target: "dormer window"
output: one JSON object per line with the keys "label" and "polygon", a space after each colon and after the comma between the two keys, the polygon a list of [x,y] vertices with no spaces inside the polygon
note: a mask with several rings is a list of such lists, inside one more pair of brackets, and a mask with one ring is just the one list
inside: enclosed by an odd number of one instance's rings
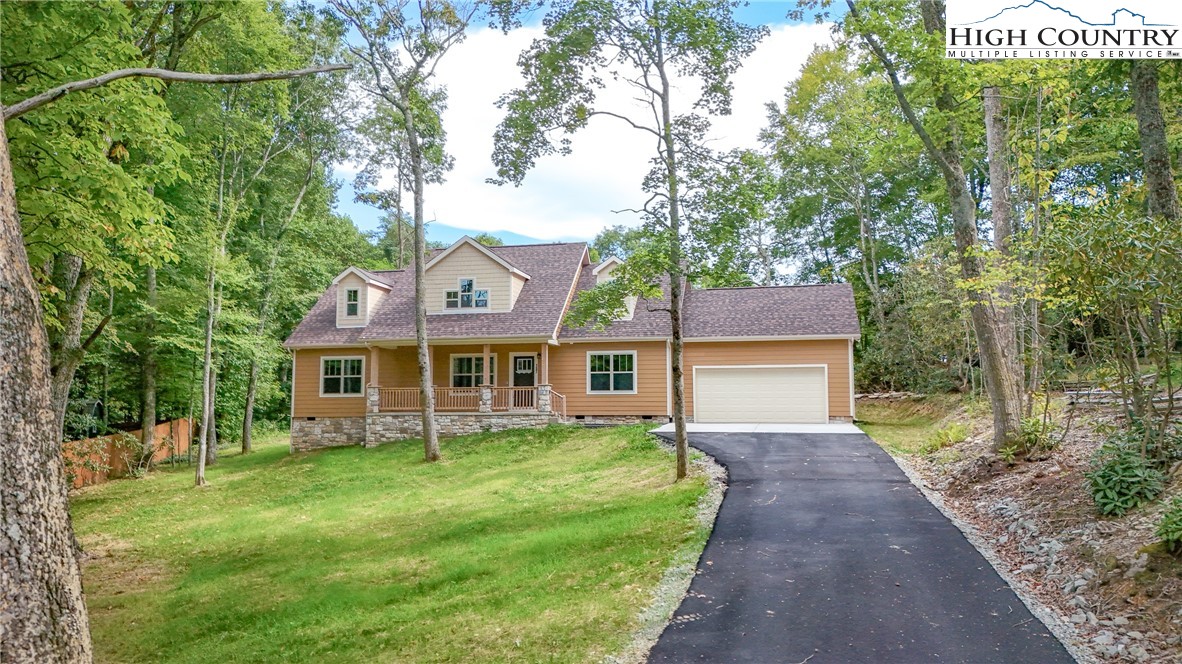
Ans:
{"label": "dormer window", "polygon": [[359,313],[359,289],[346,289],[346,316],[351,317],[356,317]]}
{"label": "dormer window", "polygon": [[461,278],[459,282],[459,289],[445,291],[445,309],[487,309],[489,305],[489,291],[485,289],[475,289],[475,280],[470,278]]}

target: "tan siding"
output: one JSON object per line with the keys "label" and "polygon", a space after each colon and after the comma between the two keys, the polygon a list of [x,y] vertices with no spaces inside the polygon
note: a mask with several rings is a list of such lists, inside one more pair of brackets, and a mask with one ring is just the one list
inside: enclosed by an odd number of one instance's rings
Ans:
{"label": "tan siding", "polygon": [[849,373],[848,339],[830,340],[765,341],[757,342],[687,342],[684,349],[686,407],[687,415],[693,415],[693,366],[763,365],[797,365],[820,364],[828,365],[829,416],[834,417],[851,417]]}
{"label": "tan siding", "polygon": [[[337,290],[337,326],[357,326],[366,324],[369,310],[370,289],[362,278],[355,274],[349,274],[338,283]],[[346,290],[354,288],[358,289],[358,316],[352,317],[346,316]]]}
{"label": "tan siding", "polygon": [[[563,344],[550,350],[550,377],[553,389],[566,396],[567,415],[642,415],[663,416],[667,415],[667,382],[665,341],[652,342],[618,342]],[[637,351],[637,394],[587,394],[587,353],[598,351]]]}
{"label": "tan siding", "polygon": [[510,307],[511,308],[515,305],[520,293],[526,282],[524,278],[516,274],[510,274],[510,286],[511,290]]}
{"label": "tan siding", "polygon": [[294,406],[292,415],[297,418],[306,417],[334,417],[357,416],[365,414],[366,400],[364,395],[356,397],[319,397],[320,384],[321,356],[362,356],[366,358],[364,377],[368,379],[369,365],[369,351],[365,348],[341,348],[339,349],[304,349],[295,351],[295,383],[293,391]]}
{"label": "tan siding", "polygon": [[370,285],[365,290],[363,297],[365,298],[366,306],[364,310],[366,313],[366,324],[368,320],[372,316],[386,290]]}
{"label": "tan siding", "polygon": [[445,291],[458,289],[460,278],[471,278],[475,280],[475,289],[489,289],[489,312],[502,312],[510,310],[509,273],[507,269],[474,247],[464,244],[430,268],[426,275],[427,313],[439,313],[444,311]]}

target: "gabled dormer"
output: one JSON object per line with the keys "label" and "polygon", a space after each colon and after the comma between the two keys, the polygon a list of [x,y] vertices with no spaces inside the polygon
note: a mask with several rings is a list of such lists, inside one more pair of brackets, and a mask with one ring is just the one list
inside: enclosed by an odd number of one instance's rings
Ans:
{"label": "gabled dormer", "polygon": [[371,314],[376,308],[382,296],[390,290],[389,286],[376,278],[373,274],[355,267],[349,267],[334,279],[333,283],[336,287],[336,324],[337,328],[354,327],[363,327],[368,324]]}
{"label": "gabled dormer", "polygon": [[[592,273],[595,277],[596,285],[611,281],[615,277],[614,273],[617,268],[623,264],[623,260],[617,257],[613,256],[608,258],[592,269]],[[634,315],[636,306],[638,299],[636,296],[626,296],[625,301],[627,309],[626,314],[618,320],[631,320]]]}
{"label": "gabled dormer", "polygon": [[425,284],[427,292],[427,314],[499,313],[511,311],[530,277],[493,251],[465,235],[455,243],[432,258],[425,267]]}

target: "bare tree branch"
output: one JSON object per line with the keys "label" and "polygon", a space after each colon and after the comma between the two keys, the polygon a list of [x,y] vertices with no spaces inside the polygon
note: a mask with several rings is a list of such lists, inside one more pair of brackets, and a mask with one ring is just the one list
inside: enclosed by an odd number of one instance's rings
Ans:
{"label": "bare tree branch", "polygon": [[154,78],[167,81],[209,84],[236,83],[247,83],[294,78],[307,75],[350,69],[350,64],[333,64],[302,69],[273,72],[261,72],[242,74],[207,74],[175,71],[155,68],[131,68],[118,70],[93,78],[67,83],[19,102],[3,108],[3,119],[8,120],[19,116],[56,100],[70,93],[100,87],[116,80],[134,77]]}

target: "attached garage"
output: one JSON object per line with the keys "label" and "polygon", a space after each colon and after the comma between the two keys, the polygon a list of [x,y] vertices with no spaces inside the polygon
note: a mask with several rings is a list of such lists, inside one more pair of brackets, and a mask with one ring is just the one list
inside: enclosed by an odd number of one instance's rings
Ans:
{"label": "attached garage", "polygon": [[693,371],[694,421],[701,423],[760,423],[825,423],[829,421],[829,397],[827,365],[747,365],[743,366],[694,366]]}

